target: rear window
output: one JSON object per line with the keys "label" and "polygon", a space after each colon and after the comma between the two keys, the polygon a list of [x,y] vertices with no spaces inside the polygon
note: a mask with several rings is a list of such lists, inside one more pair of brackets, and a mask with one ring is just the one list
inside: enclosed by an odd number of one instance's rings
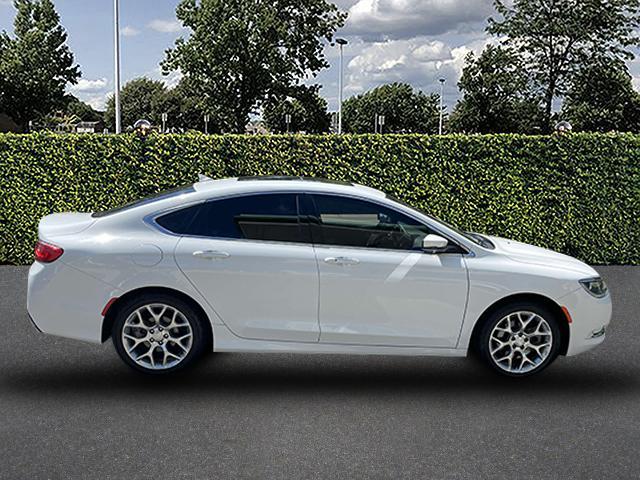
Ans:
{"label": "rear window", "polygon": [[147,196],[143,198],[109,210],[99,212],[95,212],[91,215],[95,218],[98,218],[121,212],[158,201],[182,195],[183,194],[195,192],[193,185],[189,185],[187,186],[182,186],[169,190]]}

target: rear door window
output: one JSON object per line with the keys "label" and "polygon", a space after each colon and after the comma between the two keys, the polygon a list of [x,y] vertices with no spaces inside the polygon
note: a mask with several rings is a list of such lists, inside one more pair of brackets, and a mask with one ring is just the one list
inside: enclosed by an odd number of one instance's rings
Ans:
{"label": "rear door window", "polygon": [[160,225],[174,232],[189,235],[216,238],[260,240],[282,242],[310,243],[310,234],[307,225],[300,222],[298,205],[299,199],[297,194],[283,193],[281,194],[265,194],[249,195],[209,201],[198,206],[192,219],[188,221],[192,214],[188,209],[181,210],[182,214],[175,212],[156,219]]}

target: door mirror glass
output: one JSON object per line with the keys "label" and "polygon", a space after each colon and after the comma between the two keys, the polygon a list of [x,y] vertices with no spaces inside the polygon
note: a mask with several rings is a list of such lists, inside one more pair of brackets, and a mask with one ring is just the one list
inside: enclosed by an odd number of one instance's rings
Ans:
{"label": "door mirror glass", "polygon": [[430,252],[435,252],[442,251],[446,249],[448,245],[448,240],[438,235],[433,234],[429,234],[424,237],[422,244],[423,250]]}

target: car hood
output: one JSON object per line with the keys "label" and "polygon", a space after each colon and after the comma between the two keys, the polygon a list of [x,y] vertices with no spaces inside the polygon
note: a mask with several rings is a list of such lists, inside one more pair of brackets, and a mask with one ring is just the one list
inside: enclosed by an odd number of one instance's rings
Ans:
{"label": "car hood", "polygon": [[563,254],[539,247],[508,239],[498,237],[486,236],[496,245],[496,249],[513,260],[522,263],[539,265],[566,270],[570,270],[578,274],[584,278],[598,276],[598,274],[593,268],[577,259]]}

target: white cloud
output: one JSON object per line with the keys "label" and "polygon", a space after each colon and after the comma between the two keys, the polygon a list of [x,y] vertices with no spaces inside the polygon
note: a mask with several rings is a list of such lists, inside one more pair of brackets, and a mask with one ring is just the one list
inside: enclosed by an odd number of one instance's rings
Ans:
{"label": "white cloud", "polygon": [[182,78],[183,74],[178,70],[172,72],[167,75],[163,75],[161,68],[158,66],[152,70],[142,73],[141,76],[149,78],[153,80],[160,81],[164,83],[167,88],[171,89],[177,86],[179,82]]}
{"label": "white cloud", "polygon": [[446,78],[445,99],[448,95],[452,101],[457,95],[456,85],[464,65],[464,57],[471,51],[480,52],[488,42],[488,38],[482,38],[453,48],[439,40],[434,40],[429,37],[417,37],[412,39],[392,40],[373,43],[367,46],[349,62],[345,88],[345,94],[350,95],[360,93],[383,84],[393,82],[406,82],[427,92],[435,92],[439,89],[438,78]]}
{"label": "white cloud", "polygon": [[167,75],[163,75],[160,79],[169,89],[175,88],[183,77],[183,74],[178,70],[172,72]]}
{"label": "white cloud", "polygon": [[91,106],[95,110],[102,111],[106,110],[106,105],[108,98],[114,93],[110,91],[105,93],[84,96],[80,96],[80,100],[86,103]]}
{"label": "white cloud", "polygon": [[125,37],[129,37],[138,35],[141,32],[135,28],[131,26],[128,25],[123,28],[122,28],[121,32]]}
{"label": "white cloud", "polygon": [[77,84],[70,86],[70,91],[75,92],[79,92],[96,91],[101,90],[105,88],[108,82],[106,78],[102,78],[93,80],[82,78],[79,79]]}
{"label": "white cloud", "polygon": [[183,28],[181,24],[176,20],[171,20],[155,19],[148,23],[148,27],[156,31],[163,33],[175,33],[181,31]]}
{"label": "white cloud", "polygon": [[491,0],[360,0],[349,8],[349,15],[344,33],[359,36],[370,39],[395,38],[411,38],[417,36],[442,34],[447,32],[469,30],[469,24],[484,22],[493,10]]}

